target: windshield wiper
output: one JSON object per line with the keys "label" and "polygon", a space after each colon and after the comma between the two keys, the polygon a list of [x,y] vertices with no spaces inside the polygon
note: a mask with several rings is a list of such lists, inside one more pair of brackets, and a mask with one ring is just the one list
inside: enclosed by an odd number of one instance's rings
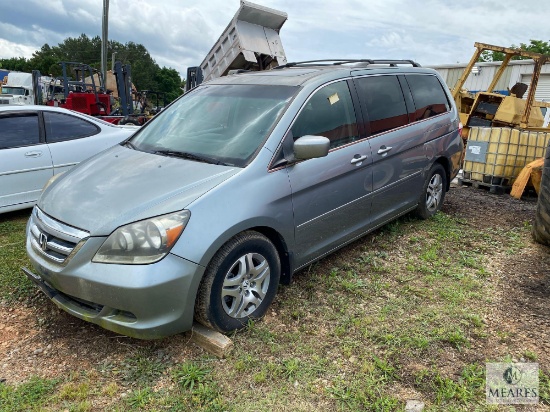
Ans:
{"label": "windshield wiper", "polygon": [[175,157],[203,162],[218,165],[223,165],[228,166],[229,164],[220,161],[214,158],[199,155],[187,152],[174,151],[168,150],[160,150],[152,153],[166,156]]}
{"label": "windshield wiper", "polygon": [[137,148],[134,144],[129,141],[127,141],[122,143],[123,145],[134,150],[137,150]]}

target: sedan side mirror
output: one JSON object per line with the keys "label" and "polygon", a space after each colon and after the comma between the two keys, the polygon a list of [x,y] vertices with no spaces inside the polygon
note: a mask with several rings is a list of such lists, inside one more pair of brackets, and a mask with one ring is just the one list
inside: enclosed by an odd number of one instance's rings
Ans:
{"label": "sedan side mirror", "polygon": [[323,157],[327,156],[330,148],[330,140],[323,136],[306,135],[299,138],[295,141],[293,147],[294,155],[297,160],[307,160],[307,159]]}

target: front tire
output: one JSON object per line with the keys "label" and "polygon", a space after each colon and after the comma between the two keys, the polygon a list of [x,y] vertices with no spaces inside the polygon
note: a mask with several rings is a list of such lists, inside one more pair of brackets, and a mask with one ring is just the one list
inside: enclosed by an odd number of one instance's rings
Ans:
{"label": "front tire", "polygon": [[264,315],[275,297],[280,278],[281,266],[277,250],[267,237],[255,231],[248,231],[237,235],[221,247],[208,266],[200,285],[195,306],[195,319],[205,325],[221,332],[226,333],[241,329],[247,325],[249,319],[259,319]]}
{"label": "front tire", "polygon": [[423,187],[419,202],[415,214],[422,219],[428,219],[437,213],[441,208],[444,199],[447,186],[447,176],[445,170],[441,164],[436,163],[431,168],[427,176],[428,176]]}

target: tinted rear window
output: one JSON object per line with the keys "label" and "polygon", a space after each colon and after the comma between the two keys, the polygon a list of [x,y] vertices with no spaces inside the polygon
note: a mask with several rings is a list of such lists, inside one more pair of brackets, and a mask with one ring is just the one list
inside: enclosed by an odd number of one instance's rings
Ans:
{"label": "tinted rear window", "polygon": [[99,128],[85,120],[69,115],[51,112],[44,112],[44,116],[46,131],[46,139],[48,143],[52,143],[75,139],[90,136],[99,133]]}
{"label": "tinted rear window", "polygon": [[444,113],[450,110],[449,102],[441,84],[436,76],[428,75],[407,75],[406,78],[412,93],[413,98],[415,105],[415,111],[413,115],[412,121],[416,121],[421,120]]}
{"label": "tinted rear window", "polygon": [[396,76],[373,76],[356,79],[357,90],[366,107],[370,128],[370,132],[372,135],[387,131],[406,125],[409,121],[408,114],[402,90],[398,80]]}

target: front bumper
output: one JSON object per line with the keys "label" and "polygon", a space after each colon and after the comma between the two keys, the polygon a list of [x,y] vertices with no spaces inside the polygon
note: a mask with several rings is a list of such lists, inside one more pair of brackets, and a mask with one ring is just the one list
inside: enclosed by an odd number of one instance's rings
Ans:
{"label": "front bumper", "polygon": [[79,318],[96,324],[114,332],[141,339],[153,339],[175,334],[191,329],[193,320],[195,299],[198,287],[204,271],[203,267],[170,253],[159,262],[147,265],[124,265],[95,263],[91,261],[96,252],[103,243],[106,238],[88,237],[72,257],[63,264],[50,259],[31,244],[31,232],[32,223],[30,220],[27,230],[26,251],[36,271],[24,270],[28,277],[60,308]]}

